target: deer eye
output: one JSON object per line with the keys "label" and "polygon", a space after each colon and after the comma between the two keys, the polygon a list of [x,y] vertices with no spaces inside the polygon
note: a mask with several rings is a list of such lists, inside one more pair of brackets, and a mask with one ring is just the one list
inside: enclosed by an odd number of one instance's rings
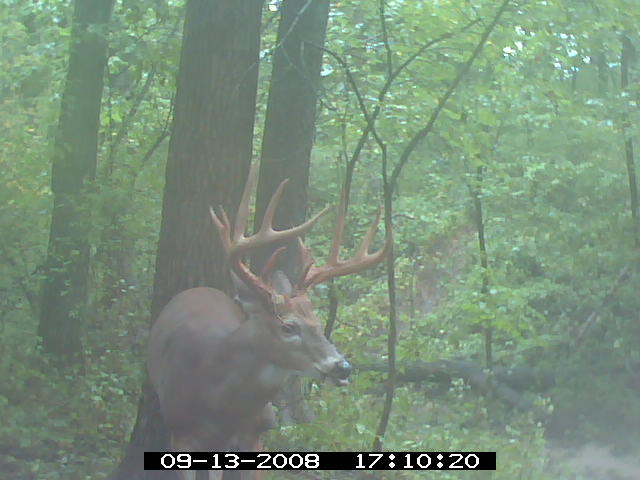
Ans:
{"label": "deer eye", "polygon": [[296,323],[290,322],[283,322],[281,325],[281,330],[285,335],[290,336],[296,335],[299,334],[299,327]]}

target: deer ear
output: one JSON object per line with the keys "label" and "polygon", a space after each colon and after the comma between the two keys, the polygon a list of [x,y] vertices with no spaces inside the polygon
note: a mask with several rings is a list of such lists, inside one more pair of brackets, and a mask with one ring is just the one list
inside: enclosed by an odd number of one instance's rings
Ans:
{"label": "deer ear", "polygon": [[257,312],[264,309],[259,296],[237,275],[232,271],[230,272],[235,291],[235,299],[245,313],[249,314]]}
{"label": "deer ear", "polygon": [[293,297],[293,287],[290,281],[284,272],[277,270],[271,276],[269,280],[270,285],[275,289],[278,294],[289,297]]}

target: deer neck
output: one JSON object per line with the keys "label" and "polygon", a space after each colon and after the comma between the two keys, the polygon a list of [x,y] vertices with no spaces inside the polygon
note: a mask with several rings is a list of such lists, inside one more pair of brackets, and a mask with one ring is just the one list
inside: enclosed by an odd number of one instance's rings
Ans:
{"label": "deer neck", "polygon": [[261,397],[270,397],[283,386],[285,382],[294,372],[274,364],[270,358],[268,345],[266,345],[264,339],[268,337],[267,327],[260,324],[258,320],[249,319],[244,322],[230,335],[228,340],[225,344],[227,352],[227,358],[231,360],[236,379],[234,383],[238,389],[247,389],[246,394]]}

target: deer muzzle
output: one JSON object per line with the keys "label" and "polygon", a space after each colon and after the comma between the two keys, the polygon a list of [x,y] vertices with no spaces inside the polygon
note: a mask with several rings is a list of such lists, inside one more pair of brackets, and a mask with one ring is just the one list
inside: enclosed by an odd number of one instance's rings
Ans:
{"label": "deer muzzle", "polygon": [[345,386],[349,384],[349,378],[353,369],[351,363],[343,358],[336,362],[333,366],[333,368],[326,373],[326,377],[330,379],[335,385],[340,386]]}

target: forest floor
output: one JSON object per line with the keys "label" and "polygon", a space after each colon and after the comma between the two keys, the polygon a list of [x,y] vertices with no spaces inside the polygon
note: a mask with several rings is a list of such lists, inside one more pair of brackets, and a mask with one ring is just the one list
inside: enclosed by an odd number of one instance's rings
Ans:
{"label": "forest floor", "polygon": [[640,480],[640,448],[633,452],[622,455],[615,454],[614,448],[593,443],[589,443],[581,446],[564,446],[560,444],[555,445],[551,444],[552,449],[550,453],[551,464],[558,465],[566,465],[575,475],[575,480]]}

